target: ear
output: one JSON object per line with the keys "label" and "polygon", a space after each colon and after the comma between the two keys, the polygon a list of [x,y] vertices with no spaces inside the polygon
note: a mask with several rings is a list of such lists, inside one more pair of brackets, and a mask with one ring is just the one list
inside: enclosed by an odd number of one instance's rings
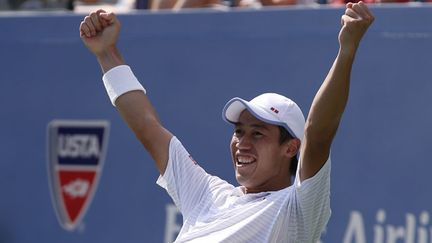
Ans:
{"label": "ear", "polygon": [[291,139],[287,142],[286,143],[285,155],[291,158],[297,155],[298,152],[299,154],[300,144],[301,146],[301,141],[299,139],[295,138]]}

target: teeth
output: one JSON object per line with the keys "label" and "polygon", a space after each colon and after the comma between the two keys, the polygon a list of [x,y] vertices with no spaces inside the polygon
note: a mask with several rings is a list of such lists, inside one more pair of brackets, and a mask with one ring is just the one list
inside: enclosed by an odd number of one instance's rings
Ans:
{"label": "teeth", "polygon": [[237,159],[239,163],[246,164],[248,164],[254,162],[254,159],[251,157],[241,156],[240,155]]}

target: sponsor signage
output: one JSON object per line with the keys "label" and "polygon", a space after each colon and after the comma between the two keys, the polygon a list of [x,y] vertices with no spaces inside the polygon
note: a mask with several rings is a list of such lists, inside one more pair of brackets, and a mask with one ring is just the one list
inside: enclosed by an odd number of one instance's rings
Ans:
{"label": "sponsor signage", "polygon": [[102,171],[107,147],[109,131],[109,122],[98,120],[54,120],[48,124],[48,167],[49,181],[53,204],[59,221],[64,229],[72,231],[78,226],[84,217],[92,201],[95,194]]}

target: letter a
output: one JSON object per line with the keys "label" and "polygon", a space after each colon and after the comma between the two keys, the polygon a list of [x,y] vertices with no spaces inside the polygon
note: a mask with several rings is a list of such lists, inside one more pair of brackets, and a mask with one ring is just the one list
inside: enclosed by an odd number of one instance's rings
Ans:
{"label": "letter a", "polygon": [[350,218],[348,226],[344,236],[343,243],[366,243],[364,225],[362,216],[360,212],[356,211],[352,211],[350,215]]}

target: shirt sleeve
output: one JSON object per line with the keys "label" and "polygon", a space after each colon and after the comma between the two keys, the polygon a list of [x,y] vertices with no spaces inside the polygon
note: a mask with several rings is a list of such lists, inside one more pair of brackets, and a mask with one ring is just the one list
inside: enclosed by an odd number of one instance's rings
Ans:
{"label": "shirt sleeve", "polygon": [[320,170],[312,177],[302,181],[299,178],[299,170],[298,168],[296,178],[294,183],[300,210],[301,210],[302,220],[304,224],[306,235],[312,239],[318,239],[329,219],[331,214],[330,205],[330,182],[331,160],[329,156],[329,158]]}
{"label": "shirt sleeve", "polygon": [[204,171],[186,150],[181,143],[176,137],[173,137],[170,142],[169,149],[169,157],[167,167],[164,174],[159,177],[156,183],[166,190],[182,214],[184,218],[187,218],[190,213],[208,191],[209,184],[211,180],[211,176]]}

